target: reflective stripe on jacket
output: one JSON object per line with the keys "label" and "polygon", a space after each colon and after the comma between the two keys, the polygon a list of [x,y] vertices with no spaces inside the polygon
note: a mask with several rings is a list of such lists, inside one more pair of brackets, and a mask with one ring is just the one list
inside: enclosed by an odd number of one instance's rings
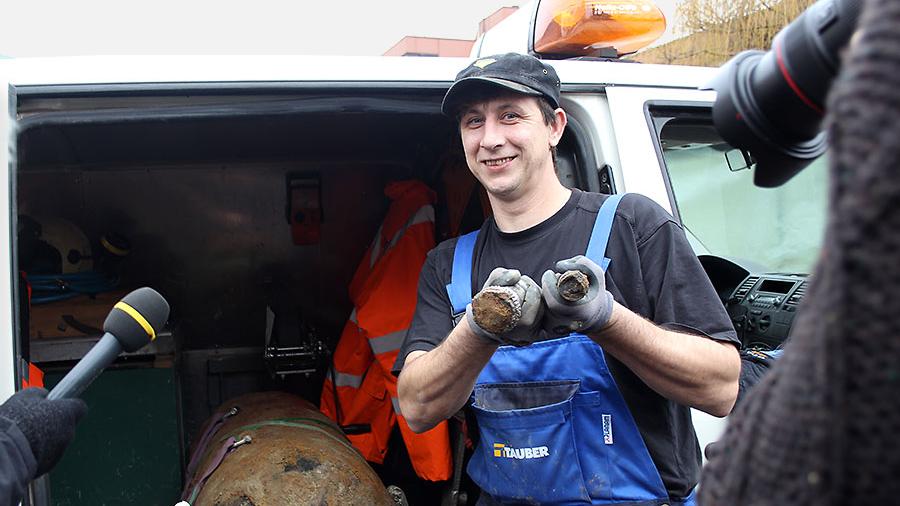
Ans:
{"label": "reflective stripe on jacket", "polygon": [[[412,432],[399,412],[396,380],[391,371],[415,310],[419,272],[428,252],[434,247],[434,193],[419,181],[403,181],[389,184],[384,191],[392,202],[384,221],[359,266],[350,285],[350,296],[355,308],[343,331],[334,354],[333,366],[326,378],[321,397],[321,411],[341,425],[368,424],[372,430],[362,434],[349,434],[348,438],[367,460],[382,464],[394,423],[398,425],[417,475],[426,480],[437,481],[449,479],[451,474],[451,453],[447,423],[443,422],[434,428],[422,434]],[[335,395],[340,403],[335,407]]]}

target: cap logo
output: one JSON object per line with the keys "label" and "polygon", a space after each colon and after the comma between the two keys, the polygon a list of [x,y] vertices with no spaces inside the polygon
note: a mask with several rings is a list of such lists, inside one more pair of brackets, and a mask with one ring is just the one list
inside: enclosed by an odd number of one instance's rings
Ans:
{"label": "cap logo", "polygon": [[491,64],[496,62],[498,60],[491,58],[487,58],[475,61],[472,65],[482,69]]}

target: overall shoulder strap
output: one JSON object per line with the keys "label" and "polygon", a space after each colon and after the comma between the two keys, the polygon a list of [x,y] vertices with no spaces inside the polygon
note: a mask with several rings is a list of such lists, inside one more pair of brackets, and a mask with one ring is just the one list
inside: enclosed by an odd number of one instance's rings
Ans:
{"label": "overall shoulder strap", "polygon": [[472,299],[472,285],[471,280],[474,249],[479,229],[459,237],[454,251],[451,277],[451,281],[446,287],[454,315],[464,312],[466,307]]}
{"label": "overall shoulder strap", "polygon": [[597,215],[585,255],[600,266],[606,272],[611,259],[605,257],[605,254],[615,215],[618,206],[624,194],[610,195],[603,203]]}

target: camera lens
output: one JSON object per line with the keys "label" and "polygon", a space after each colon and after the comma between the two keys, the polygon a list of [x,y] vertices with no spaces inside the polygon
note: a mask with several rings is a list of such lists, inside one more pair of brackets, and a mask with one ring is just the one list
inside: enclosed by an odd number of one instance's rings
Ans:
{"label": "camera lens", "polygon": [[825,100],[832,83],[840,68],[840,51],[848,42],[855,28],[860,9],[859,0],[820,0],[775,36],[770,52],[744,51],[724,65],[710,86],[719,93],[712,113],[717,130],[731,145],[749,151],[756,163],[754,181],[758,186],[771,187],[783,184],[803,168],[823,154],[827,147],[825,134],[821,132],[821,123],[825,110]]}

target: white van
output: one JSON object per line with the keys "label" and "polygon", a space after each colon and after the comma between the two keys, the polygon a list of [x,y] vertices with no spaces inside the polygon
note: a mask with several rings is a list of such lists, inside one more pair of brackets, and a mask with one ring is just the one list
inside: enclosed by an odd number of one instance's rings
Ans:
{"label": "white van", "polygon": [[[460,164],[456,127],[439,112],[442,96],[467,59],[441,58],[247,57],[97,57],[0,60],[4,114],[0,114],[0,166],[9,167],[0,185],[1,231],[11,242],[0,254],[0,353],[0,398],[16,390],[31,361],[57,380],[100,337],[92,318],[105,316],[120,290],[146,285],[163,293],[173,308],[168,329],[152,346],[120,358],[85,394],[92,410],[62,462],[50,475],[53,504],[174,504],[180,492],[187,445],[216,405],[237,394],[276,387],[318,400],[325,368],[301,366],[271,352],[271,311],[294,315],[292,337],[307,350],[332,349],[351,308],[346,288],[387,207],[382,188],[392,180],[416,178],[443,194],[446,173]],[[698,89],[711,79],[716,69],[651,65],[590,59],[552,61],[562,81],[562,104],[570,120],[558,153],[563,183],[592,191],[643,193],[672,213],[682,223],[747,346],[775,347],[786,336],[819,247],[825,208],[825,171],[814,167],[777,189],[759,189],[712,126],[710,113],[715,93]],[[109,292],[77,303],[28,304],[22,282],[46,259],[24,243],[43,230],[63,272],[87,272],[104,266],[115,272]],[[438,203],[438,239],[476,228],[483,218],[476,198],[453,212]],[[702,445],[716,438],[723,422],[698,412],[695,420]],[[482,55],[511,49],[486,37],[475,46]],[[101,255],[103,241],[122,253],[115,263]],[[511,32],[505,23],[495,33]],[[462,217],[450,226],[449,215]]]}

